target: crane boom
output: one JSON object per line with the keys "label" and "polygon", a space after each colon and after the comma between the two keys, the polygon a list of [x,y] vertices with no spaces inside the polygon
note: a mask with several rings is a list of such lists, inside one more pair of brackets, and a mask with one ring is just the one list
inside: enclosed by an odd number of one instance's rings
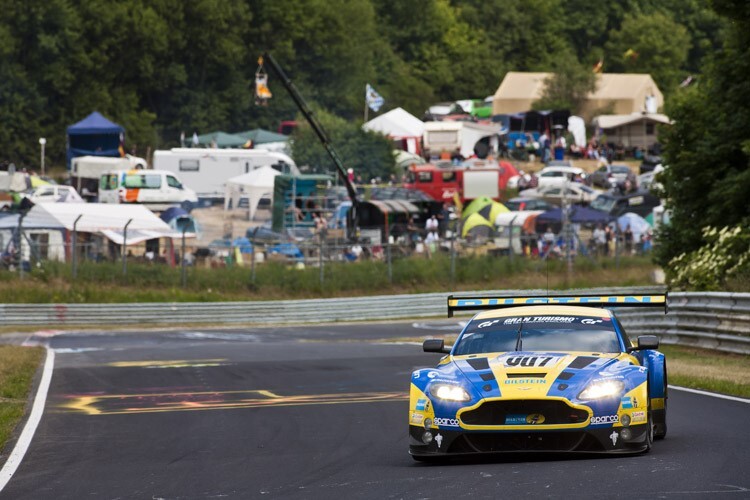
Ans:
{"label": "crane boom", "polygon": [[352,206],[347,218],[347,231],[349,239],[355,239],[359,209],[359,202],[356,190],[347,175],[347,173],[342,161],[335,150],[322,125],[318,121],[313,112],[309,107],[299,92],[296,87],[270,53],[267,52],[261,57],[268,62],[270,67],[279,79],[296,104],[299,109],[314,131],[333,162],[352,202]]}

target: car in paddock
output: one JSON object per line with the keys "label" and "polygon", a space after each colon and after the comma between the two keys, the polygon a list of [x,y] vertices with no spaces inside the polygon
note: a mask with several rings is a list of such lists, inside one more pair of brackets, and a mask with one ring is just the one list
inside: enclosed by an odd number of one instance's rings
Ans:
{"label": "car in paddock", "polygon": [[653,440],[666,436],[667,373],[665,356],[658,349],[658,337],[644,334],[632,342],[611,308],[628,307],[658,307],[667,310],[667,294],[641,295],[510,297],[448,297],[448,312],[480,310],[464,327],[453,346],[446,346],[443,339],[424,340],[423,351],[444,354],[436,367],[415,370],[411,377],[409,416],[410,454],[416,461],[434,461],[460,455],[512,452],[638,453],[650,450]]}

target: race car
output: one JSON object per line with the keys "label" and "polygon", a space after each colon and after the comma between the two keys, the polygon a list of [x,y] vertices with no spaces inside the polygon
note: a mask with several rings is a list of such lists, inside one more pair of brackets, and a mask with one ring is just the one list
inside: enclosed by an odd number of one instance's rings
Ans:
{"label": "race car", "polygon": [[453,346],[445,346],[443,339],[428,339],[423,342],[423,351],[446,354],[435,368],[416,369],[411,376],[409,418],[410,454],[417,461],[433,461],[450,456],[517,451],[532,452],[636,453],[650,450],[653,440],[666,436],[667,373],[665,355],[658,351],[659,337],[644,334],[632,343],[610,307],[660,307],[667,311],[667,294],[641,295],[514,297],[448,297],[449,317],[456,311],[481,310],[464,327]]}

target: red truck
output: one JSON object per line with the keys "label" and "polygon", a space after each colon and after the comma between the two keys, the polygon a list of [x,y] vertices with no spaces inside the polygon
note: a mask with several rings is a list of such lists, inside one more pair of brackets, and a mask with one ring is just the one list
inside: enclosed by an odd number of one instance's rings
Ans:
{"label": "red truck", "polygon": [[451,201],[457,192],[462,202],[485,196],[495,199],[502,198],[509,180],[513,177],[519,175],[518,170],[510,163],[505,161],[483,160],[475,159],[466,161],[459,165],[455,165],[450,162],[438,162],[434,164],[411,165],[408,169],[406,182],[403,187],[423,191],[437,200]]}

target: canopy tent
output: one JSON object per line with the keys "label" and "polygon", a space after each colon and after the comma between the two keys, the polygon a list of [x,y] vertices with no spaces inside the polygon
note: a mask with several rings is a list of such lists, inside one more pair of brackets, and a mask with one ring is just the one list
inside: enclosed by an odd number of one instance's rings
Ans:
{"label": "canopy tent", "polygon": [[110,121],[98,112],[94,111],[84,119],[68,127],[67,132],[68,139],[67,156],[68,170],[70,167],[72,158],[86,155],[112,157],[120,157],[122,154],[119,148],[121,144],[121,136],[126,131],[123,127]]}
{"label": "canopy tent", "polygon": [[242,147],[248,142],[248,140],[237,135],[231,134],[221,131],[210,132],[212,133],[203,134],[198,136],[198,144],[207,147],[227,148]]}
{"label": "canopy tent", "polygon": [[484,196],[485,197],[476,198],[465,207],[462,213],[462,217],[466,219],[477,212],[488,221],[494,221],[499,213],[509,212],[509,209],[502,204],[488,197]]}
{"label": "canopy tent", "polygon": [[463,238],[470,238],[476,240],[478,239],[489,238],[494,230],[493,224],[477,213],[474,213],[464,220],[461,233]]}
{"label": "canopy tent", "polygon": [[[612,221],[612,216],[607,213],[581,206],[574,205],[569,208],[568,217],[569,215],[569,222],[579,224],[604,224]],[[563,219],[563,211],[560,207],[540,214],[537,218],[537,223],[545,224],[554,223],[561,223]]]}
{"label": "canopy tent", "polygon": [[394,150],[393,152],[397,169],[402,170],[407,170],[410,166],[414,164],[419,165],[427,163],[422,156],[417,154],[406,151],[400,150]]}
{"label": "canopy tent", "polygon": [[424,122],[410,113],[399,107],[391,110],[367,122],[363,125],[363,129],[370,131],[379,133],[394,138],[421,137],[424,132]]}
{"label": "canopy tent", "polygon": [[[68,231],[72,231],[75,225],[76,231],[84,233],[99,233],[118,245],[124,243],[124,226],[129,223],[127,230],[127,245],[135,244],[146,240],[165,237],[170,238],[182,238],[182,233],[176,231],[145,207],[141,205],[109,204],[92,203],[78,204],[56,203],[39,203],[30,209],[23,221],[24,227],[32,224],[38,227],[56,228],[61,226]],[[193,237],[196,235],[191,233],[185,237]]]}
{"label": "canopy tent", "polygon": [[258,149],[288,153],[289,151],[289,136],[262,129],[254,129],[234,134],[237,136],[252,142],[246,146]]}
{"label": "canopy tent", "polygon": [[233,208],[237,208],[241,198],[247,198],[248,202],[249,219],[253,219],[259,202],[264,197],[273,200],[275,178],[282,173],[268,165],[258,168],[248,173],[231,178],[227,181],[225,199],[225,210],[229,208],[230,201]]}
{"label": "canopy tent", "polygon": [[642,234],[647,233],[652,227],[648,221],[639,215],[631,212],[628,212],[617,218],[617,221],[620,231],[624,231],[629,226],[633,234],[634,241],[639,241]]}

